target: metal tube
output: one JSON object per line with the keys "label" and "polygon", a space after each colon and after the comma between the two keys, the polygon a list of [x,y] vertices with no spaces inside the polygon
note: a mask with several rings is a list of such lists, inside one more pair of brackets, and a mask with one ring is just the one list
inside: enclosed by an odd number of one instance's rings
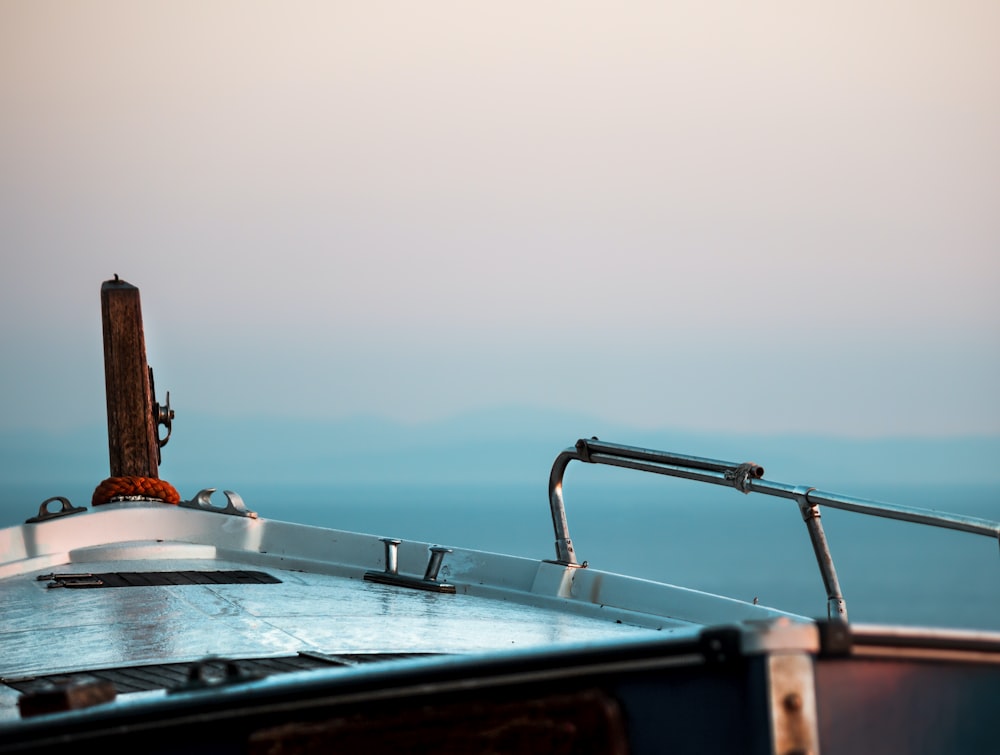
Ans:
{"label": "metal tube", "polygon": [[[725,473],[741,465],[729,462],[701,457],[686,455],[599,441],[597,438],[578,441],[577,450],[583,442],[592,459],[594,454],[602,454],[643,461],[649,461],[671,466]],[[763,467],[756,465],[756,477],[762,477],[764,472]]]}
{"label": "metal tube", "polygon": [[398,574],[398,547],[401,541],[398,539],[384,537],[379,539],[384,543],[385,551],[385,572],[391,574]]}
{"label": "metal tube", "polygon": [[564,450],[556,459],[550,472],[549,487],[549,499],[555,537],[556,559],[558,563],[565,565],[578,565],[569,533],[568,524],[562,492],[562,479],[566,468],[571,460],[581,458],[577,450],[573,448]]}
{"label": "metal tube", "polygon": [[988,536],[1000,542],[1000,523],[979,518],[846,496],[764,480],[764,468],[752,462],[739,464],[604,442],[593,439],[579,439],[575,446],[560,453],[553,464],[549,481],[549,498],[554,530],[557,564],[578,565],[570,536],[562,490],[564,474],[569,462],[575,460],[648,472],[736,488],[744,493],[753,492],[797,501],[808,529],[827,592],[829,617],[847,620],[846,608],[819,516],[819,505],[858,513]]}
{"label": "metal tube", "polygon": [[813,488],[800,488],[796,499],[807,528],[824,584],[828,599],[827,604],[829,620],[848,621],[846,603],[843,597],[830,549],[822,526],[819,505],[810,499],[810,493]]}
{"label": "metal tube", "polygon": [[[812,489],[809,495],[809,500],[828,507],[857,513],[967,532],[1000,539],[1000,523],[980,518],[945,512],[863,499]],[[795,498],[795,486],[763,480],[753,482],[753,492],[784,498]]]}
{"label": "metal tube", "polygon": [[442,565],[444,555],[453,551],[448,548],[440,546],[431,546],[429,549],[430,555],[423,579],[427,581],[436,581],[440,569]]}
{"label": "metal tube", "polygon": [[[550,498],[557,483],[561,495],[562,476],[569,461],[575,458],[593,463],[633,469],[735,488],[733,476],[738,469],[750,466],[751,471],[747,491],[794,500],[800,487],[762,479],[763,467],[752,463],[742,464],[662,452],[590,440],[580,440],[575,449],[567,449],[558,456],[550,476]],[[809,495],[810,500],[824,506],[853,512],[967,532],[1000,539],[1000,523],[975,517],[881,502],[841,495],[813,489]],[[579,452],[582,444],[586,458]]]}

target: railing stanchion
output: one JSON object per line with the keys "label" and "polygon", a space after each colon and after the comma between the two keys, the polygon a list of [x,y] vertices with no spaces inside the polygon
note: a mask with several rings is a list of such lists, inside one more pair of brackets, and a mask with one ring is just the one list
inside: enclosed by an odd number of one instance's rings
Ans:
{"label": "railing stanchion", "polygon": [[799,487],[796,500],[807,527],[827,595],[827,604],[828,618],[832,621],[848,622],[846,602],[842,593],[830,550],[821,521],[819,505],[809,500],[809,494],[814,488]]}

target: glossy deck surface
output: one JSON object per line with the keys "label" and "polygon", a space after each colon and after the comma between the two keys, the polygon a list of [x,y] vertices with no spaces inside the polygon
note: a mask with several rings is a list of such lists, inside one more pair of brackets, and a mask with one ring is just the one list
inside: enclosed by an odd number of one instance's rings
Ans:
{"label": "glossy deck surface", "polygon": [[[106,505],[78,514],[0,530],[0,680],[0,720],[16,717],[17,688],[38,677],[202,661],[207,658],[250,659],[377,654],[460,654],[522,649],[671,634],[716,621],[764,618],[777,614],[773,610],[679,588],[555,563],[456,548],[446,553],[438,579],[454,587],[454,594],[365,580],[367,575],[386,573],[387,549],[380,537],[145,502]],[[180,584],[110,586],[59,586],[62,575],[104,574],[114,578],[156,573]],[[423,579],[430,545],[405,541],[398,546],[397,573],[415,581]],[[196,583],[220,572],[254,572],[265,576],[262,582]]]}
{"label": "glossy deck surface", "polygon": [[[270,568],[262,570],[281,581],[273,584],[226,584],[82,589],[47,588],[48,580],[23,579],[4,586],[4,613],[0,633],[0,677],[16,677],[129,664],[189,661],[207,656],[256,657],[308,651],[335,654],[368,653],[461,653],[571,642],[649,632],[648,629],[494,599],[428,592],[343,577]],[[246,565],[229,560],[144,561],[141,571],[205,571],[246,569]],[[135,562],[101,563],[101,571],[138,571]],[[85,573],[85,569],[66,569],[70,572]]]}

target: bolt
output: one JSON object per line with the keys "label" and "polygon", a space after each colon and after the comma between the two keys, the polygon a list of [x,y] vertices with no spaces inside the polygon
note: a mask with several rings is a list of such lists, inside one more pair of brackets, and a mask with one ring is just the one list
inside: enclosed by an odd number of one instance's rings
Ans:
{"label": "bolt", "polygon": [[801,710],[803,706],[803,702],[801,696],[796,692],[790,692],[784,697],[783,702],[784,708],[789,712],[797,712]]}

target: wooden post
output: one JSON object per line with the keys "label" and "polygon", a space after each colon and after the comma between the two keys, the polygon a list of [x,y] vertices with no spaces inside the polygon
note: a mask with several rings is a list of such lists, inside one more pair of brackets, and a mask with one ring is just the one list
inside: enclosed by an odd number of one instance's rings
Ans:
{"label": "wooden post", "polygon": [[115,276],[114,280],[104,281],[101,290],[110,467],[111,477],[132,476],[158,478],[158,459],[159,447],[156,422],[154,418],[151,381],[146,357],[139,289]]}

